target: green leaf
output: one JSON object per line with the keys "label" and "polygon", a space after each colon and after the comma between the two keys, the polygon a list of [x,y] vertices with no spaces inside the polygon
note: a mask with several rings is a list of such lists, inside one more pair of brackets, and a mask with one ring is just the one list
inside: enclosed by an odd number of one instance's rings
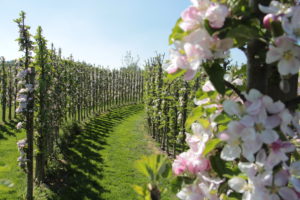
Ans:
{"label": "green leaf", "polygon": [[226,124],[231,121],[231,118],[227,115],[223,113],[221,113],[221,114],[217,116],[214,120],[216,123],[221,124]]}
{"label": "green leaf", "polygon": [[183,19],[179,18],[176,23],[173,29],[172,28],[172,32],[169,37],[169,45],[173,44],[176,40],[182,40],[187,34],[188,36],[188,32],[184,32],[180,27],[181,26],[179,26],[182,21],[182,20]]}
{"label": "green leaf", "polygon": [[228,31],[227,36],[228,37],[233,38],[235,42],[235,46],[236,46],[240,47],[245,45],[247,41],[251,39],[259,36],[259,32],[256,28],[249,26],[245,26],[247,25],[240,24]]}
{"label": "green leaf", "polygon": [[195,178],[186,177],[180,176],[178,176],[174,178],[170,181],[171,187],[171,189],[173,193],[177,193],[182,187],[183,184],[192,184],[195,180]]}
{"label": "green leaf", "polygon": [[166,156],[153,154],[155,155],[147,156],[148,157],[144,156],[140,160],[136,161],[135,166],[135,168],[147,177],[152,182],[158,181],[160,177],[164,177],[169,176],[170,172],[166,170],[170,170],[168,169],[171,168],[168,160]]}
{"label": "green leaf", "polygon": [[204,22],[204,26],[207,31],[211,36],[216,30],[212,28],[209,24],[209,20],[207,19],[205,19]]}
{"label": "green leaf", "polygon": [[271,28],[273,37],[278,37],[282,35],[283,35],[284,31],[282,27],[282,25],[280,21],[272,21],[271,24]]}
{"label": "green leaf", "polygon": [[170,81],[171,82],[177,78],[183,76],[185,74],[186,70],[179,69],[179,70],[174,73],[170,74],[167,75],[166,80],[166,81]]}
{"label": "green leaf", "polygon": [[214,139],[209,140],[206,144],[206,146],[203,153],[204,157],[206,155],[215,149],[218,145],[219,144],[223,141],[218,138],[216,138]]}
{"label": "green leaf", "polygon": [[186,127],[190,127],[192,123],[194,123],[196,121],[203,115],[204,111],[203,107],[199,106],[195,108],[191,111],[191,112],[186,121],[185,125]]}
{"label": "green leaf", "polygon": [[202,116],[199,116],[199,118],[197,121],[203,126],[203,128],[207,129],[207,127],[208,129],[210,125],[210,121],[206,119],[202,118],[200,118]]}
{"label": "green leaf", "polygon": [[215,62],[211,64],[212,65],[208,64],[204,65],[204,68],[209,77],[209,79],[217,91],[221,94],[225,94],[225,89],[224,78],[225,70],[221,67],[219,63]]}
{"label": "green leaf", "polygon": [[184,181],[183,177],[179,176],[178,176],[173,179],[172,180],[170,183],[171,187],[171,191],[174,193],[176,193],[181,189],[182,185],[184,182]]}
{"label": "green leaf", "polygon": [[227,126],[225,125],[220,124],[219,126],[218,124],[218,132],[222,132],[226,130],[227,128]]}
{"label": "green leaf", "polygon": [[[139,199],[144,200],[151,200],[150,192],[149,191],[146,186],[142,187],[137,185],[133,185],[132,187],[134,190],[140,197]],[[142,197],[144,198],[141,198]]]}
{"label": "green leaf", "polygon": [[237,164],[235,164],[232,162],[227,162],[221,159],[220,156],[221,155],[213,155],[215,156],[210,156],[210,162],[213,170],[217,173],[219,177],[223,178],[224,177],[231,177],[236,176],[240,174],[240,170],[238,169]]}

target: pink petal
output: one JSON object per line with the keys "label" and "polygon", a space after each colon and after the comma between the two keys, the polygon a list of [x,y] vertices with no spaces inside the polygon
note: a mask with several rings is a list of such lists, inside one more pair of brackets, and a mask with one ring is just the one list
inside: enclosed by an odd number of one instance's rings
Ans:
{"label": "pink petal", "polygon": [[285,59],[281,59],[279,62],[277,68],[278,66],[278,72],[282,75],[286,75],[290,74],[291,68],[293,68],[294,67],[293,62],[289,61]]}
{"label": "pink petal", "polygon": [[273,116],[268,116],[266,120],[265,127],[269,129],[272,129],[280,125],[281,121],[280,117],[276,115],[271,115]]}
{"label": "pink petal", "polygon": [[187,71],[184,76],[184,80],[188,81],[193,79],[196,74],[196,71],[190,69],[188,70]]}
{"label": "pink petal", "polygon": [[279,193],[280,196],[285,200],[299,200],[296,193],[291,189],[287,187],[282,187],[284,188],[280,188]]}
{"label": "pink petal", "polygon": [[273,46],[270,46],[266,56],[266,63],[269,64],[270,64],[281,59],[282,57],[282,51],[279,49]]}
{"label": "pink petal", "polygon": [[275,42],[275,44],[283,51],[281,52],[285,52],[285,51],[293,49],[294,45],[294,41],[289,37],[285,36],[280,36],[282,37],[277,38]]}
{"label": "pink petal", "polygon": [[285,106],[281,101],[277,101],[277,102],[269,104],[268,106],[267,104],[267,111],[271,114],[276,114],[282,111],[285,107]]}
{"label": "pink petal", "polygon": [[300,192],[300,179],[294,176],[291,177],[291,182],[294,187],[294,189],[298,192]]}
{"label": "pink petal", "polygon": [[283,186],[287,184],[288,183],[289,175],[288,171],[286,170],[283,170],[279,171],[279,172],[275,174],[274,181],[275,185],[278,186],[282,187]]}

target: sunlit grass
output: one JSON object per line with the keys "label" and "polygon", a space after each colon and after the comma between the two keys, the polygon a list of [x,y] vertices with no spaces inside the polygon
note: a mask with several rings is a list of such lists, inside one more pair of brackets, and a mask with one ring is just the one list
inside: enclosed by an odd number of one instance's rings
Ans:
{"label": "sunlit grass", "polygon": [[0,199],[3,200],[7,199],[8,200],[14,200],[23,199],[25,192],[25,174],[18,165],[17,159],[20,155],[17,148],[16,144],[18,140],[25,138],[25,131],[17,132],[15,128],[15,123],[12,122],[7,124],[1,124],[0,127],[1,132],[0,133],[0,150],[1,154],[0,159],[0,181],[8,181],[11,187],[7,187],[7,184],[0,184]]}
{"label": "sunlit grass", "polygon": [[59,199],[78,199],[107,200],[136,200],[137,196],[133,190],[132,185],[141,185],[148,182],[147,178],[138,172],[133,166],[135,161],[141,158],[142,155],[148,155],[155,152],[155,147],[149,139],[147,132],[144,126],[144,114],[142,106],[130,106],[122,108],[118,108],[107,114],[94,119],[85,125],[83,133],[74,137],[71,147],[66,152],[65,158],[67,163],[66,170],[67,175],[65,176],[63,182],[55,188],[57,195]]}
{"label": "sunlit grass", "polygon": [[[58,171],[55,184],[46,186],[40,194],[38,198],[43,199],[67,200],[71,199],[112,200],[137,200],[136,195],[132,188],[132,185],[142,185],[149,181],[134,168],[134,162],[143,156],[158,152],[155,144],[147,134],[144,124],[144,114],[142,105],[133,105],[120,108],[114,109],[106,114],[101,115],[92,119],[83,125],[83,133],[73,136],[69,148],[65,147],[63,152],[65,162],[63,171]],[[1,125],[0,142],[0,150],[1,154],[0,163],[0,181],[5,180],[13,184],[11,188],[0,184],[0,200],[14,200],[23,199],[26,189],[25,174],[18,165],[17,159],[19,155],[17,148],[16,142],[25,137],[25,131],[17,132],[15,128],[16,122]],[[51,190],[47,189],[49,186]],[[45,195],[47,193],[52,195]]]}

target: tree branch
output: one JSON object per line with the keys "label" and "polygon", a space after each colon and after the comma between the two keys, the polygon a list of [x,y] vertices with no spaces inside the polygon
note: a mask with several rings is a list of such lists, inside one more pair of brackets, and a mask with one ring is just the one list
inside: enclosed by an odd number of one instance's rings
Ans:
{"label": "tree branch", "polygon": [[246,100],[245,96],[241,93],[241,91],[232,84],[229,82],[225,80],[224,79],[225,86],[233,90],[243,101],[244,103]]}
{"label": "tree branch", "polygon": [[297,96],[296,98],[289,100],[283,103],[285,104],[287,108],[290,108],[294,106],[296,107],[299,103],[300,105],[300,96]]}

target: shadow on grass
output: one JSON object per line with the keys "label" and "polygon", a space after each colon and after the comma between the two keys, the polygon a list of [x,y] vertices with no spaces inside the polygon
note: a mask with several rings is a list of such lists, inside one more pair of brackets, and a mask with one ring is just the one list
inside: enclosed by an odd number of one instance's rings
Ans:
{"label": "shadow on grass", "polygon": [[101,195],[104,192],[108,192],[100,183],[100,181],[103,177],[103,169],[104,165],[103,160],[99,152],[107,146],[106,139],[113,130],[113,127],[117,126],[120,122],[129,116],[141,110],[142,106],[133,105],[115,109],[110,112],[110,113],[94,118],[84,125],[82,133],[73,136],[68,146],[62,147],[65,162],[64,163],[64,169],[55,172],[55,184],[51,184],[51,190],[55,192],[60,200],[81,200],[85,199],[98,200],[102,200]]}
{"label": "shadow on grass", "polygon": [[4,136],[16,136],[17,129],[16,128],[17,121],[15,120],[10,120],[12,121],[5,122],[1,122],[0,125],[0,140],[3,139],[8,139]]}

